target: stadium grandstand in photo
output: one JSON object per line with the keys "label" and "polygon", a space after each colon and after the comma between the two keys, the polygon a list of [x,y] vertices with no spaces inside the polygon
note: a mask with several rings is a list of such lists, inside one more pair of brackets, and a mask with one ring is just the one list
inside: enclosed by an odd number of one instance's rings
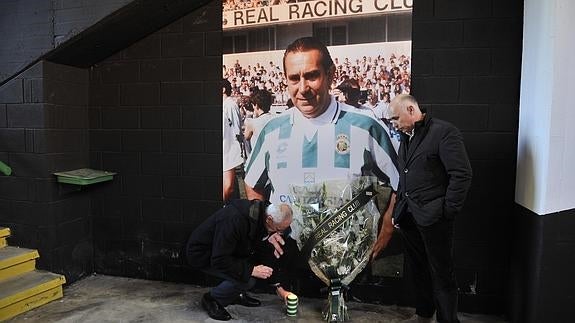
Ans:
{"label": "stadium grandstand in photo", "polygon": [[357,80],[361,88],[361,100],[365,103],[369,97],[375,97],[378,102],[388,102],[397,94],[410,92],[411,78],[411,32],[412,0],[382,0],[362,1],[358,0],[276,1],[246,0],[229,0],[223,2],[223,77],[231,82],[233,89],[232,95],[238,97],[249,96],[254,88],[269,90],[273,96],[272,112],[280,112],[284,110],[289,97],[286,86],[282,63],[283,53],[288,44],[299,37],[314,36],[328,46],[336,67],[336,74],[332,85],[333,93],[337,95],[336,87],[344,80],[350,78]]}

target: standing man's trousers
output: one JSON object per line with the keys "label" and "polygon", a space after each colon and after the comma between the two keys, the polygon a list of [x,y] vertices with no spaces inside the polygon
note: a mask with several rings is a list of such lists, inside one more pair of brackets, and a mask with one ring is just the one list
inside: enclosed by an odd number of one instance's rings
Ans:
{"label": "standing man's trousers", "polygon": [[412,274],[416,291],[416,314],[423,317],[431,317],[437,309],[437,322],[459,322],[457,316],[457,305],[458,301],[456,280],[454,271],[453,256],[453,236],[454,220],[441,219],[430,226],[420,226],[415,223],[412,214],[408,212],[402,216],[399,225],[405,250],[406,262]]}

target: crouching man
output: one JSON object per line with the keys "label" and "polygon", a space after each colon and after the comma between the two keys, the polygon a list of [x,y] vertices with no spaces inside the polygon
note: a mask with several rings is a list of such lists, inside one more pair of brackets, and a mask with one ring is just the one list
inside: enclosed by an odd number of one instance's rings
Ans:
{"label": "crouching man", "polygon": [[269,258],[269,255],[258,255],[258,250],[271,250],[267,248],[261,248],[262,243],[273,245],[271,257],[280,257],[283,251],[278,242],[283,242],[281,236],[284,230],[288,229],[292,221],[292,210],[288,204],[270,204],[256,200],[232,200],[229,204],[212,215],[201,224],[191,235],[187,244],[187,258],[189,265],[193,268],[199,269],[210,275],[223,279],[221,283],[204,295],[201,301],[202,306],[212,319],[226,321],[231,319],[231,315],[226,311],[225,307],[234,304],[252,307],[260,306],[260,301],[247,295],[247,291],[255,285],[257,279],[266,280],[272,276],[273,268],[260,263],[259,259]]}

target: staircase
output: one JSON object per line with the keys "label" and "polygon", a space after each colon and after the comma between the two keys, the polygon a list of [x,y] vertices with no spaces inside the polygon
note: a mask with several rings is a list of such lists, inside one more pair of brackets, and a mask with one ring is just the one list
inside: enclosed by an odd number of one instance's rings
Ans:
{"label": "staircase", "polygon": [[10,229],[6,228],[0,227],[0,321],[3,321],[62,297],[63,293],[62,286],[65,282],[65,277],[61,275],[35,269],[36,260],[39,256],[38,251],[29,249],[8,246],[7,239],[10,234]]}

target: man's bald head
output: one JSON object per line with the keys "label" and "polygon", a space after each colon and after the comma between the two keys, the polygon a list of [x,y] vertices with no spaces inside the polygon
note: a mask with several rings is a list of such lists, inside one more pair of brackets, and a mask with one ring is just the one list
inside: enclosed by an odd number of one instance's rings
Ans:
{"label": "man's bald head", "polygon": [[291,207],[287,204],[284,203],[280,204],[271,204],[267,206],[266,211],[266,217],[265,221],[266,229],[270,232],[277,232],[281,233],[287,229],[290,225],[293,219],[293,215]]}
{"label": "man's bald head", "polygon": [[400,106],[405,107],[409,105],[411,105],[415,106],[419,109],[418,103],[417,101],[412,95],[408,94],[400,94],[395,96],[391,103],[393,104],[394,102]]}
{"label": "man's bald head", "polygon": [[390,121],[396,129],[405,133],[410,133],[414,129],[415,123],[423,118],[423,115],[415,98],[408,94],[399,94],[390,102],[389,117]]}

